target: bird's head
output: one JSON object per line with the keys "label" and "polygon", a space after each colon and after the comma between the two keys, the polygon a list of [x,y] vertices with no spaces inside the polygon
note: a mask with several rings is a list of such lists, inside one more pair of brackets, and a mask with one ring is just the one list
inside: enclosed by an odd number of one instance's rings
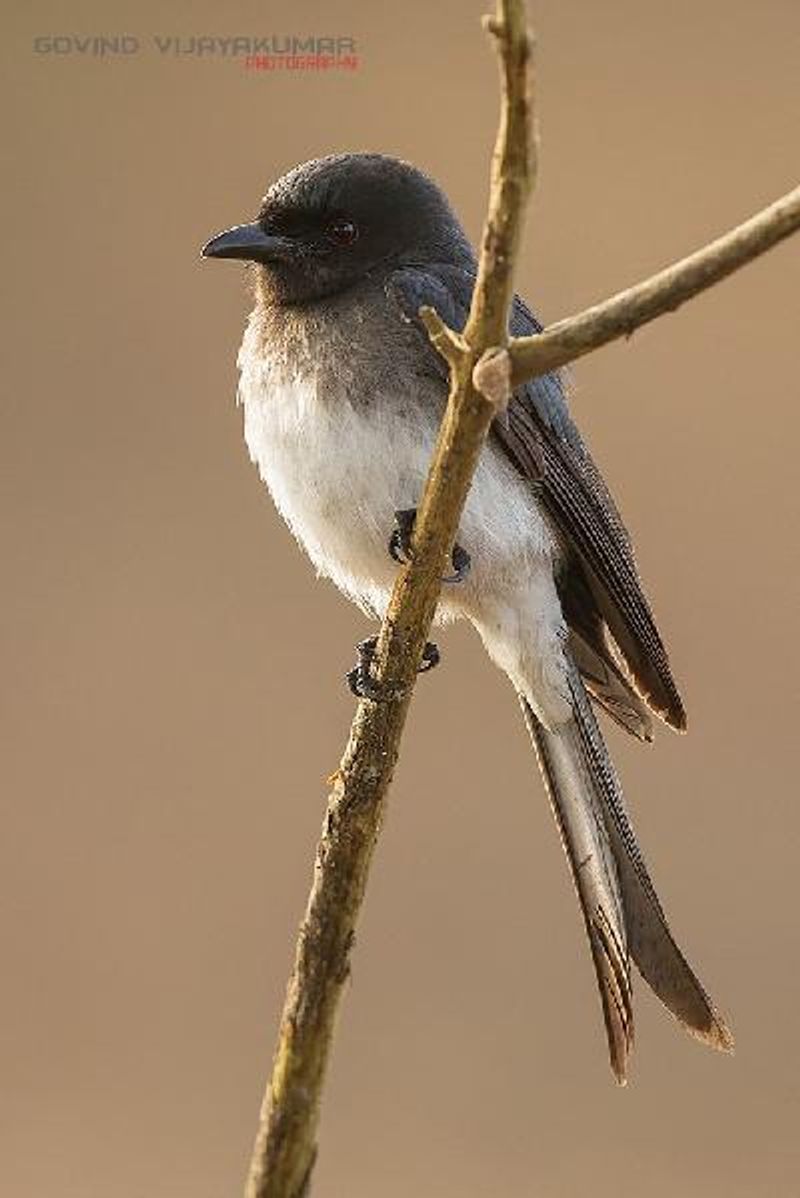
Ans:
{"label": "bird's head", "polygon": [[378,154],[343,154],[318,159],[300,165],[276,181],[266,193],[256,221],[231,228],[210,240],[201,250],[204,257],[240,259],[258,264],[260,293],[267,303],[282,305],[304,305],[341,292],[366,277],[389,271],[402,264],[434,262],[471,262],[471,248],[443,193],[427,176],[406,162]]}

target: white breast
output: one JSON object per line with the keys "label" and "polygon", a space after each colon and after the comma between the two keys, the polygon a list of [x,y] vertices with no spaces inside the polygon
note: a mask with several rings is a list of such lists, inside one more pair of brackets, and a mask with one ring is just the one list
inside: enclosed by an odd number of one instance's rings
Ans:
{"label": "white breast", "polygon": [[[243,363],[240,394],[244,408],[245,438],[251,457],[269,488],[278,510],[321,574],[332,579],[341,590],[370,611],[381,611],[397,570],[387,550],[396,508],[411,507],[418,501],[431,449],[398,421],[389,421],[384,414],[372,420],[345,401],[335,406],[319,399],[313,377],[273,377],[266,363]],[[389,451],[394,443],[399,452]]]}
{"label": "white breast", "polygon": [[[402,378],[390,394],[384,389],[368,403],[352,403],[346,392],[333,400],[328,386],[323,397],[310,363],[291,373],[284,359],[265,356],[264,343],[249,329],[239,355],[240,389],[247,447],[281,514],[319,571],[367,611],[382,615],[398,569],[387,551],[396,509],[417,507],[428,470],[439,416],[431,396],[407,395]],[[530,488],[496,448],[487,448],[475,476],[458,539],[472,557],[473,566],[468,582],[445,592],[439,616],[472,615],[481,592],[517,587],[534,559],[538,565],[554,553],[553,540]]]}

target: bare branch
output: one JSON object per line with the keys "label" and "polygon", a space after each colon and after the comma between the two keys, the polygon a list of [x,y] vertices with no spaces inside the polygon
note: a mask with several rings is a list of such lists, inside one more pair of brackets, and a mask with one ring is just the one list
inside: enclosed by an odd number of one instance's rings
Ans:
{"label": "bare branch", "polygon": [[532,73],[530,69],[533,41],[526,24],[524,5],[520,3],[498,3],[496,16],[484,18],[484,26],[495,38],[500,60],[502,98],[499,130],[492,159],[489,205],[482,238],[475,289],[464,336],[473,348],[486,349],[493,345],[503,346],[507,339],[508,313],[513,296],[513,273],[520,241],[527,198],[535,182],[537,159],[536,132],[532,99]]}
{"label": "bare branch", "polygon": [[[412,691],[471,480],[496,408],[473,384],[473,371],[485,351],[505,344],[509,302],[513,292],[512,271],[522,224],[523,208],[533,178],[532,122],[527,74],[530,46],[522,0],[499,0],[491,28],[498,45],[503,86],[502,117],[493,159],[490,200],[471,314],[463,337],[449,329],[430,308],[421,313],[433,343],[450,365],[451,383],[448,405],[416,521],[412,562],[400,572],[379,637],[374,675],[387,697],[383,702],[360,701],[329,799],[306,913],[300,929],[293,972],[288,987],[271,1076],[262,1107],[246,1188],[247,1198],[304,1198],[313,1166],[321,1093],[357,920]],[[497,393],[497,364],[492,382]]]}
{"label": "bare branch", "polygon": [[558,368],[612,341],[632,334],[636,329],[659,316],[676,309],[687,300],[713,285],[774,246],[800,228],[800,191],[798,187],[720,238],[648,279],[546,329],[540,335],[511,340],[510,352],[513,364],[512,377],[515,387],[529,379]]}
{"label": "bare branch", "polygon": [[468,351],[466,342],[461,335],[448,327],[434,309],[428,306],[422,306],[419,310],[419,315],[428,333],[430,341],[453,369],[457,369]]}

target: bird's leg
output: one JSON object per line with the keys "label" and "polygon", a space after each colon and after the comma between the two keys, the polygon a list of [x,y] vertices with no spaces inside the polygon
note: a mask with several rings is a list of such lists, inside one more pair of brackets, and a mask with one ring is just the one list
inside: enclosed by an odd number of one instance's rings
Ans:
{"label": "bird's leg", "polygon": [[[388,548],[390,556],[398,563],[407,564],[413,557],[412,540],[416,516],[416,509],[403,509],[395,512],[396,526],[390,538]],[[457,543],[453,548],[451,558],[454,573],[441,579],[445,583],[458,583],[464,580],[470,571],[471,563],[470,555]]]}
{"label": "bird's leg", "polygon": [[[346,679],[353,694],[360,698],[366,698],[378,702],[394,696],[389,694],[372,678],[371,669],[374,660],[378,637],[373,636],[362,641],[356,646],[357,662],[354,668],[347,673]],[[433,642],[427,642],[424,648],[418,673],[427,672],[439,664],[442,657],[438,648]]]}

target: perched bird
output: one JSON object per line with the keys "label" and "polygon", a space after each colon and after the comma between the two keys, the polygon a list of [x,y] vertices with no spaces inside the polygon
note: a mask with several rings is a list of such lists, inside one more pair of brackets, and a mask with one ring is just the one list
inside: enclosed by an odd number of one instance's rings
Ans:
{"label": "perched bird", "polygon": [[[453,329],[464,326],[476,274],[476,257],[444,194],[425,174],[403,161],[377,154],[341,154],[301,164],[270,186],[255,220],[212,238],[202,250],[205,257],[241,259],[254,264],[255,304],[238,357],[246,443],[280,513],[316,567],[372,617],[384,614],[396,574],[395,560],[411,552],[414,510],[421,494],[448,391],[447,370],[418,319],[419,307],[430,304]],[[637,844],[616,774],[595,718],[594,705],[642,741],[652,739],[652,712],[675,729],[685,728],[685,713],[651,610],[641,588],[630,541],[611,496],[567,410],[561,378],[553,373],[517,389],[503,418],[495,421],[469,493],[453,555],[454,573],[443,588],[437,621],[465,618],[475,626],[492,660],[508,675],[521,701],[580,899],[603,1006],[612,1070],[623,1083],[634,1033],[630,960],[687,1031],[718,1049],[730,1050],[733,1038],[674,940]],[[379,702],[366,641],[350,680],[355,690]],[[542,327],[518,296],[509,317],[512,335],[535,334]],[[439,654],[429,645],[422,667],[434,665]]]}

